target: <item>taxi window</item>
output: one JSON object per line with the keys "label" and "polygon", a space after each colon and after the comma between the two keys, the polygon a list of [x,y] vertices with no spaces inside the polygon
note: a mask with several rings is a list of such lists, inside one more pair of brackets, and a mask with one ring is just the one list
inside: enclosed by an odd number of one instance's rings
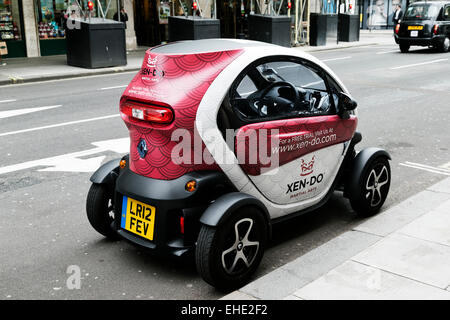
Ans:
{"label": "taxi window", "polygon": [[440,7],[436,5],[432,4],[415,4],[417,5],[412,5],[408,7],[405,14],[403,18],[403,20],[428,20],[435,19],[439,13]]}
{"label": "taxi window", "polygon": [[443,16],[444,20],[449,21],[450,21],[450,5],[449,5],[444,8],[444,12]]}

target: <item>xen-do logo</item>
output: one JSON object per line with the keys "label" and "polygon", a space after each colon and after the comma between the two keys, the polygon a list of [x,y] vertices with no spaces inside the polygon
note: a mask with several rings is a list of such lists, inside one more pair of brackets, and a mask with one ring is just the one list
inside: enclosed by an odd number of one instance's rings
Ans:
{"label": "xen-do logo", "polygon": [[313,174],[313,169],[315,160],[315,156],[313,156],[311,161],[309,162],[305,162],[303,158],[301,161],[302,161],[301,168],[301,176],[306,176],[311,174],[312,172]]}
{"label": "xen-do logo", "polygon": [[[303,191],[305,189],[309,189],[304,191],[307,192],[314,190],[316,185],[322,182],[325,175],[322,173],[310,176],[314,170],[315,156],[313,156],[311,161],[307,162],[303,159],[301,159],[301,171],[300,176],[304,177],[309,176],[309,178],[305,178],[294,182],[287,185],[287,189],[286,194],[299,191]],[[303,194],[303,192],[300,193]]]}
{"label": "xen-do logo", "polygon": [[151,57],[151,56],[149,56],[147,62],[147,67],[150,68],[156,68],[157,61],[157,57],[156,56],[153,60]]}
{"label": "xen-do logo", "polygon": [[[146,66],[148,66],[146,68],[142,68],[141,73],[142,76],[162,77],[166,76],[165,75],[165,71],[161,70],[159,70],[156,68],[157,64],[157,57],[153,58],[150,55],[147,60]],[[157,81],[157,79],[152,79],[152,81]]]}

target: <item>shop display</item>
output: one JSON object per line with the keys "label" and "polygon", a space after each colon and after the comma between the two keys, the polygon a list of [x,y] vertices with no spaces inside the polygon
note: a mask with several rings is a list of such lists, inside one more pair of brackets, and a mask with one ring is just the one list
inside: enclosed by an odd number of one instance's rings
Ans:
{"label": "shop display", "polygon": [[0,40],[18,40],[20,39],[19,30],[16,23],[13,20],[12,14],[8,6],[6,8],[0,11]]}
{"label": "shop display", "polygon": [[59,27],[56,23],[56,22],[47,23],[43,22],[40,22],[38,29],[39,29],[39,38],[41,39],[45,39],[64,38],[65,36],[65,30]]}

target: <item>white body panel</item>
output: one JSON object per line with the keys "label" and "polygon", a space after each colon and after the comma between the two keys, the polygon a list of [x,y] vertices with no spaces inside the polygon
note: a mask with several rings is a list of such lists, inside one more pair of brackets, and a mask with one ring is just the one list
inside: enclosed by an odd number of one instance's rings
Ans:
{"label": "white body panel", "polygon": [[[272,56],[286,56],[302,58],[319,66],[327,72],[346,93],[349,93],[343,84],[327,66],[314,57],[298,49],[287,48],[261,43],[261,46],[244,47],[244,52],[220,73],[210,86],[203,98],[199,106],[196,118],[196,131],[205,143],[208,150],[221,168],[239,191],[249,194],[260,200],[267,208],[272,219],[276,218],[308,208],[320,202],[327,194],[342,163],[349,144],[345,144],[345,151],[342,143],[313,153],[324,158],[320,169],[327,172],[327,178],[319,189],[307,196],[302,197],[294,201],[287,201],[283,195],[282,180],[278,181],[279,188],[275,188],[273,192],[268,192],[272,182],[270,175],[249,178],[241,168],[233,151],[229,149],[217,126],[217,115],[223,100],[233,82],[246,66],[260,58]],[[285,176],[286,180],[294,179],[295,173],[291,174],[287,171],[295,171],[290,167],[299,165],[296,160],[291,164],[287,164],[279,169],[287,172],[279,177]],[[258,185],[269,196],[264,196],[256,187],[254,183]],[[332,166],[325,167],[332,162],[326,157],[333,157]],[[311,156],[306,154],[305,159]],[[226,156],[228,161],[223,161]],[[238,42],[243,40],[234,40]]]}

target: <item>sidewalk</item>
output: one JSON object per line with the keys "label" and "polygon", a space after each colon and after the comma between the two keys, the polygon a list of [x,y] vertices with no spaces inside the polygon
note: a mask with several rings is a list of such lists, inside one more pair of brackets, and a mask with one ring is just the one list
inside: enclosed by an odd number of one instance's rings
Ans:
{"label": "sidewalk", "polygon": [[69,78],[81,77],[93,75],[107,74],[120,72],[137,71],[141,68],[145,53],[145,50],[128,52],[127,56],[128,64],[125,66],[109,68],[89,69],[68,66],[65,55],[50,56],[33,58],[18,58],[6,59],[7,64],[4,66],[0,66],[0,85],[51,80]]}
{"label": "sidewalk", "polygon": [[[4,66],[0,66],[0,85],[12,84],[69,78],[81,77],[93,75],[132,71],[138,71],[141,67],[145,52],[145,47],[137,51],[133,51],[128,54],[128,66],[111,68],[89,69],[68,66],[66,62],[66,55],[53,56],[33,58],[18,58],[6,59],[7,64]],[[392,30],[377,30],[375,31],[361,30],[360,35],[360,41],[356,42],[351,42],[329,43],[325,46],[312,47],[310,46],[302,46],[293,48],[309,52],[354,47],[357,47],[380,44],[393,44],[394,42]]]}
{"label": "sidewalk", "polygon": [[268,300],[293,299],[426,299],[450,299],[450,178],[448,178],[393,207],[367,220],[352,230],[347,232],[221,299],[227,300],[260,299]]}

